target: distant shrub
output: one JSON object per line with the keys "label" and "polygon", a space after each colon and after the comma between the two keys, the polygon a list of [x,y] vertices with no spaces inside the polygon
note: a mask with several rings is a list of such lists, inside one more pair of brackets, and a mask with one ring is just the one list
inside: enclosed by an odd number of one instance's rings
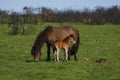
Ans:
{"label": "distant shrub", "polygon": [[22,34],[23,35],[27,34],[31,34],[35,32],[36,28],[33,24],[25,24],[27,25],[23,24],[9,24],[8,26],[10,30],[9,29],[9,34],[14,35]]}

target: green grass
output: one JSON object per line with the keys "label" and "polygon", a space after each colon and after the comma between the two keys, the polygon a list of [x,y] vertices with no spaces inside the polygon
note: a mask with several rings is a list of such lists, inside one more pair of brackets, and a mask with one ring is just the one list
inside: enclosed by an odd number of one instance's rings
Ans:
{"label": "green grass", "polygon": [[[61,59],[60,62],[54,62],[53,58],[53,54],[51,54],[51,56],[52,60],[49,62],[45,61],[46,57],[46,44],[42,49],[43,54],[41,57],[41,61],[37,62],[33,62],[33,58],[31,55],[30,51],[36,37],[39,32],[45,28],[44,26],[49,25],[54,25],[58,27],[59,23],[42,23],[44,24],[39,24],[37,28],[35,33],[31,35],[20,35],[12,36],[7,33],[8,29],[5,25],[0,25],[0,80],[120,80],[120,25],[107,25],[109,24],[103,25],[84,25],[76,23],[70,24],[74,26],[80,31],[81,41],[80,47],[77,53],[78,59],[78,61],[74,61],[74,57],[71,57],[71,61],[67,62],[63,62]],[[110,63],[102,64],[104,63],[97,63],[94,61],[100,58],[106,58]],[[65,23],[61,25],[64,25],[69,23]]]}

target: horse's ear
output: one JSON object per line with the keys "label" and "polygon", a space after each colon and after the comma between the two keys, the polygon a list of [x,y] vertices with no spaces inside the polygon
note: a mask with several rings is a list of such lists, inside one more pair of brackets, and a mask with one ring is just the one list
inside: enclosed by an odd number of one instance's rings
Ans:
{"label": "horse's ear", "polygon": [[74,37],[72,33],[70,36],[73,37]]}
{"label": "horse's ear", "polygon": [[73,38],[76,40],[74,35],[72,34],[69,36]]}

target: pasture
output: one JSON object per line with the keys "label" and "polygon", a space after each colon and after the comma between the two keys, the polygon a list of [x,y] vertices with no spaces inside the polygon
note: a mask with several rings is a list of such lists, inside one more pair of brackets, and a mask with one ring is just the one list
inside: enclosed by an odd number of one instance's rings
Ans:
{"label": "pasture", "polygon": [[[81,41],[79,49],[77,53],[78,61],[74,61],[74,60],[73,56],[69,62],[63,62],[61,59],[60,62],[54,62],[54,57],[52,53],[51,56],[51,61],[49,62],[46,61],[47,50],[46,49],[46,44],[42,49],[43,53],[39,62],[33,62],[33,58],[30,54],[32,45],[33,47],[34,41],[39,32],[45,28],[45,26],[50,25],[57,26],[61,25],[58,23],[45,23],[37,25],[35,34],[28,35],[20,35],[12,36],[7,33],[9,31],[7,26],[5,25],[0,25],[0,80],[120,80],[120,25],[113,25],[109,24],[103,25],[85,25],[77,23],[70,24],[72,25],[79,30],[81,38]],[[105,58],[107,61],[104,63],[96,63],[96,60],[101,58]],[[62,59],[62,52],[61,50],[60,56]],[[61,24],[64,25],[66,24]]]}

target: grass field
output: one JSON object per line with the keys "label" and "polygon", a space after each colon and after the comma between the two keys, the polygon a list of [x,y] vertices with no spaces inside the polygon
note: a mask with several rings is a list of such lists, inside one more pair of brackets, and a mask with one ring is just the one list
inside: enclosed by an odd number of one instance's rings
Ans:
{"label": "grass field", "polygon": [[[59,23],[43,23],[45,24],[40,24],[37,26],[36,33],[29,35],[20,35],[12,36],[7,33],[8,29],[5,25],[0,25],[0,80],[120,80],[120,25],[112,25],[108,24],[104,25],[84,25],[76,23],[71,24],[76,27],[79,31],[81,36],[81,42],[80,47],[77,53],[78,59],[78,61],[74,61],[74,57],[71,57],[71,59],[68,63],[61,60],[59,61],[61,62],[54,62],[53,58],[53,54],[51,54],[51,59],[53,59],[49,62],[46,61],[46,44],[42,49],[43,54],[41,57],[41,61],[37,62],[33,62],[33,58],[31,55],[30,51],[36,37],[39,32],[44,29],[46,25],[54,25],[58,27]],[[109,63],[97,63],[94,61],[101,58],[105,58],[108,62]],[[66,24],[61,24],[64,25]]]}

